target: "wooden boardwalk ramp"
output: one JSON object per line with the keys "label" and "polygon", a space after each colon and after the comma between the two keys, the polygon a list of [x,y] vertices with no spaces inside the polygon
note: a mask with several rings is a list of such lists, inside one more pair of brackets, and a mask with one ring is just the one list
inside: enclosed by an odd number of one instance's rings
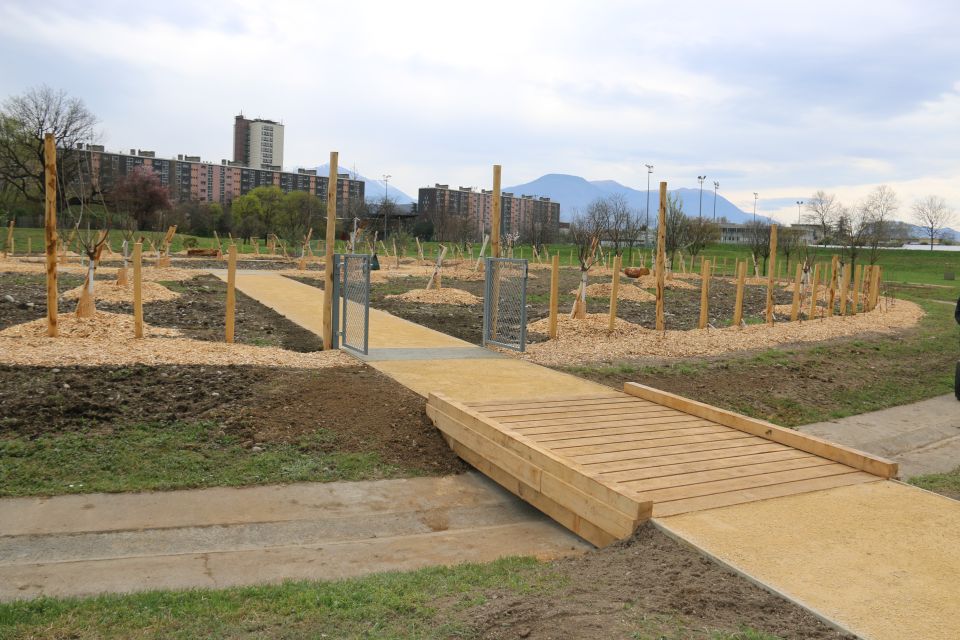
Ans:
{"label": "wooden boardwalk ramp", "polygon": [[623,394],[615,391],[587,396],[492,402],[460,403],[440,394],[430,394],[426,411],[458,455],[486,475],[593,544],[600,546],[628,537],[646,519],[891,478],[898,474],[895,463],[794,431],[634,383],[626,383]]}

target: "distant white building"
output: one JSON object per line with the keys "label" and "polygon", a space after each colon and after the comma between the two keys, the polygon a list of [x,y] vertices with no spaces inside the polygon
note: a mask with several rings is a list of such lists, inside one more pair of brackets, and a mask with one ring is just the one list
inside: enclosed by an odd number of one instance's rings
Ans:
{"label": "distant white building", "polygon": [[[750,240],[750,225],[734,223],[720,223],[720,243],[727,244],[747,244]],[[822,237],[821,229],[818,225],[798,224],[793,224],[786,228],[798,231],[801,235],[801,241],[810,244],[815,244],[819,242]]]}
{"label": "distant white building", "polygon": [[248,119],[241,115],[236,116],[234,126],[234,161],[248,167],[278,171],[282,170],[283,162],[284,125],[278,122],[262,119]]}

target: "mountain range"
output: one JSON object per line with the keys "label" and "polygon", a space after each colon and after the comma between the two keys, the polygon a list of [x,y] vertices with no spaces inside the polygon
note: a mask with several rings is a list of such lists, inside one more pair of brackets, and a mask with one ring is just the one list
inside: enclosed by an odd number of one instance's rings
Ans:
{"label": "mountain range", "polygon": [[[569,221],[575,211],[584,211],[594,200],[614,194],[622,194],[631,207],[641,212],[647,212],[647,191],[630,188],[612,180],[589,181],[581,177],[564,174],[547,174],[531,182],[504,188],[503,191],[517,195],[533,195],[550,198],[561,204],[561,220]],[[753,214],[745,212],[718,193],[716,200],[716,218],[726,217],[729,222],[742,223],[753,221]],[[678,196],[688,216],[697,216],[701,210],[701,190],[693,188],[679,188],[669,192]],[[702,215],[710,219],[714,218],[714,195],[711,189],[704,189],[702,195]],[[648,205],[651,216],[656,217],[659,206],[658,184],[652,182]],[[772,222],[766,216],[756,216],[763,222]]]}
{"label": "mountain range", "polygon": [[[402,205],[410,204],[417,202],[412,197],[396,188],[385,184],[382,180],[371,179],[341,165],[338,168],[340,173],[348,173],[352,179],[365,181],[365,199],[369,202],[381,201],[385,193],[397,204]],[[318,175],[329,175],[329,164],[315,166]]]}

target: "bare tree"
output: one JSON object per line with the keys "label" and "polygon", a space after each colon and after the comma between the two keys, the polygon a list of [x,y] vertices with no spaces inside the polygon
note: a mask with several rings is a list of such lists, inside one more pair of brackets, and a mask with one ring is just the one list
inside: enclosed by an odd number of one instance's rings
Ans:
{"label": "bare tree", "polygon": [[889,240],[893,218],[899,208],[899,202],[894,190],[886,185],[880,185],[868,196],[863,206],[866,218],[864,222],[865,226],[864,243],[869,249],[869,263],[875,265],[879,258],[879,248]]}
{"label": "bare tree", "polygon": [[64,186],[73,182],[80,165],[75,158],[78,143],[93,141],[96,119],[79,98],[70,98],[63,90],[57,91],[44,85],[28,90],[25,94],[7,99],[0,110],[0,182],[16,190],[26,199],[33,202],[41,202],[44,197],[44,135],[52,132],[57,148],[58,175],[62,185],[60,191],[65,191]]}
{"label": "bare tree", "polygon": [[785,272],[789,278],[790,272],[790,266],[791,256],[803,253],[803,246],[805,243],[800,229],[789,228],[783,228],[779,231],[777,247],[780,253],[784,254],[785,260]]}
{"label": "bare tree", "polygon": [[838,207],[835,242],[842,246],[841,259],[842,264],[848,265],[853,268],[862,249],[866,243],[865,239],[869,231],[871,220],[871,214],[867,202],[862,202],[851,208],[843,206]]}
{"label": "bare tree", "polygon": [[836,221],[839,206],[836,202],[836,197],[832,194],[828,194],[822,190],[818,190],[807,200],[806,205],[807,213],[805,217],[806,221],[810,224],[818,225],[820,227],[823,241],[831,237],[831,231]]}
{"label": "bare tree", "polygon": [[668,195],[666,218],[665,241],[664,251],[669,258],[671,268],[673,268],[677,251],[686,248],[690,237],[690,220],[683,210],[683,205],[678,195],[672,193]]}
{"label": "bare tree", "polygon": [[914,218],[924,230],[930,241],[930,249],[933,249],[934,241],[941,236],[945,228],[952,223],[954,216],[953,211],[949,209],[944,199],[935,195],[930,195],[914,203],[913,208]]}
{"label": "bare tree", "polygon": [[586,293],[589,271],[597,260],[597,249],[601,239],[607,231],[608,217],[606,207],[599,200],[591,205],[585,213],[575,212],[570,225],[569,237],[572,243],[577,247],[577,251],[581,275],[581,281],[570,317],[581,319],[586,318]]}
{"label": "bare tree", "polygon": [[692,258],[696,258],[697,255],[710,244],[717,241],[720,236],[720,230],[719,225],[705,218],[699,217],[689,219],[688,226],[688,235],[687,250]]}
{"label": "bare tree", "polygon": [[770,225],[758,220],[747,224],[747,243],[751,251],[754,264],[754,276],[759,277],[766,268],[766,264],[770,254]]}

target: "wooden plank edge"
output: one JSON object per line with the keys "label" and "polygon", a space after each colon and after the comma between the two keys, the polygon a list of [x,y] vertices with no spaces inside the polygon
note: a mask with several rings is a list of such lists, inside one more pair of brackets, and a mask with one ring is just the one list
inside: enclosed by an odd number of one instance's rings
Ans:
{"label": "wooden plank edge", "polygon": [[898,464],[878,456],[840,445],[767,422],[722,409],[677,395],[633,382],[626,382],[624,386],[624,392],[645,399],[703,418],[712,420],[726,426],[838,462],[868,473],[887,479],[896,477],[898,472]]}

